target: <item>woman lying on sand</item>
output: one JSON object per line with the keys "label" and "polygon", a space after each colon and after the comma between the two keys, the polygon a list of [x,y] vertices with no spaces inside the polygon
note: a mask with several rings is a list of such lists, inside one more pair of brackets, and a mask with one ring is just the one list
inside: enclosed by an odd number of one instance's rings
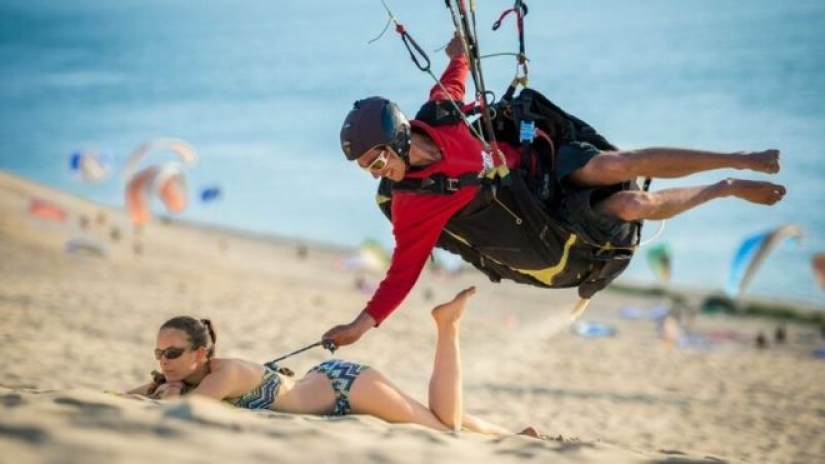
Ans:
{"label": "woman lying on sand", "polygon": [[[309,370],[305,376],[295,381],[285,369],[275,371],[252,361],[214,357],[216,334],[210,322],[185,316],[175,317],[162,325],[157,336],[155,355],[159,362],[163,375],[156,375],[155,381],[132,390],[127,393],[164,398],[172,398],[188,393],[206,396],[248,409],[266,409],[288,413],[324,415],[368,414],[391,423],[413,423],[444,431],[461,429],[497,436],[513,434],[506,429],[462,412],[462,393],[459,344],[459,324],[467,301],[476,289],[471,287],[457,294],[452,301],[435,307],[431,312],[437,326],[437,339],[434,365],[429,387],[429,407],[424,406],[394,385],[377,370],[366,365],[335,359],[325,361]],[[538,432],[531,426],[519,433],[538,438]]]}

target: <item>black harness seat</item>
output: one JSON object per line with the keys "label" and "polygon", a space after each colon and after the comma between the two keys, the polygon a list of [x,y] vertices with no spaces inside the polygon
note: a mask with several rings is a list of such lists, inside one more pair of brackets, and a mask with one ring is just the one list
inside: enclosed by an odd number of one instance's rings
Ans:
{"label": "black harness seat", "polygon": [[[589,299],[616,278],[628,266],[640,237],[642,222],[627,222],[609,243],[592,243],[574,233],[557,213],[563,190],[556,179],[554,158],[556,146],[574,141],[586,141],[601,150],[617,150],[614,146],[583,121],[567,113],[534,89],[524,89],[515,98],[493,104],[495,139],[524,147],[522,168],[507,171],[505,175],[484,175],[469,173],[453,178],[442,175],[396,182],[383,178],[378,186],[377,201],[383,213],[391,220],[391,204],[393,191],[410,191],[421,194],[449,195],[468,185],[479,185],[479,192],[473,200],[450,219],[441,234],[436,246],[459,256],[485,274],[495,283],[504,279],[545,288],[562,288],[577,287],[580,298]],[[458,123],[462,118],[450,101],[430,101],[421,108],[415,118],[433,126]],[[522,123],[534,124],[547,137],[536,137],[531,140],[518,140]],[[636,181],[621,184],[622,189],[641,189]],[[641,188],[648,189],[649,181]]]}

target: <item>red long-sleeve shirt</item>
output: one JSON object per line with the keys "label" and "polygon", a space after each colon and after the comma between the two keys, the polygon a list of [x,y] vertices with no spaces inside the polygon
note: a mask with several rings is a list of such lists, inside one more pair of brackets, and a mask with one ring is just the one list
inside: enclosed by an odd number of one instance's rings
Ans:
{"label": "red long-sleeve shirt", "polygon": [[[379,324],[391,314],[404,300],[416,282],[443,229],[451,217],[470,202],[476,195],[478,186],[468,186],[450,195],[419,194],[400,191],[393,193],[392,208],[392,218],[395,246],[390,266],[385,277],[365,310]],[[434,141],[442,156],[441,160],[415,172],[408,172],[406,178],[423,178],[439,173],[454,177],[470,172],[480,172],[491,165],[484,166],[484,158],[491,159],[483,150],[483,145],[463,122],[449,125],[434,127],[417,120],[411,120],[412,127],[425,133]],[[436,85],[431,89],[429,100],[463,100],[468,69],[467,59],[461,55],[452,59],[440,80],[443,87]],[[517,149],[502,143],[500,147],[511,169],[520,163],[520,154]]]}

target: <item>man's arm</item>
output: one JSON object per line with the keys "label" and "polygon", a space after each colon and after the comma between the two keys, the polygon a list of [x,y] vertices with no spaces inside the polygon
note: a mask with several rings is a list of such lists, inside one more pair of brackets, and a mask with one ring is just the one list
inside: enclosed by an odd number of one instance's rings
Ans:
{"label": "man's arm", "polygon": [[396,245],[387,274],[364,311],[375,320],[375,326],[379,325],[401,304],[417,281],[444,227],[452,214],[448,205],[452,202],[452,198],[434,196],[411,198],[411,194],[395,194],[393,209],[394,225],[393,230]]}
{"label": "man's arm", "polygon": [[370,329],[378,325],[392,313],[404,300],[416,282],[447,221],[476,194],[474,189],[465,189],[451,196],[424,196],[412,194],[399,194],[393,200],[394,231],[396,242],[391,264],[383,281],[365,309],[350,323],[333,327],[322,336],[322,340],[332,341],[336,346],[344,346],[355,342]]}
{"label": "man's arm", "polygon": [[466,89],[466,81],[469,70],[468,62],[464,52],[463,43],[457,33],[447,45],[445,52],[451,60],[442,75],[439,81],[440,85],[437,84],[432,87],[429,98],[430,101],[439,100],[452,100],[463,101]]}

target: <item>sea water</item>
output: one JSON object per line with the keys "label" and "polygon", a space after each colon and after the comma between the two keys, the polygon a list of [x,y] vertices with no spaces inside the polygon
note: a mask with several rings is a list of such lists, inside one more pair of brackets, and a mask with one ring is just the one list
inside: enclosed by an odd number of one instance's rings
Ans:
{"label": "sea water", "polygon": [[[195,200],[180,218],[262,233],[356,246],[368,237],[392,247],[391,229],[372,201],[376,181],[344,161],[337,138],[341,122],[354,100],[375,94],[390,97],[411,115],[426,98],[432,79],[414,66],[393,27],[371,45],[389,19],[379,0],[297,2],[190,0],[169,2],[156,0],[78,1],[8,0],[0,1],[0,169],[112,206],[123,206],[124,179],[117,174],[98,184],[83,183],[68,171],[71,153],[96,150],[109,154],[118,170],[135,146],[154,137],[178,137],[197,149],[199,163],[186,171],[190,189],[219,185],[221,198],[205,204]],[[766,258],[747,293],[824,305],[825,295],[815,282],[809,261],[813,253],[825,250],[825,165],[821,161],[825,134],[825,3],[817,0],[784,2],[761,0],[626,1],[592,0],[576,2],[530,2],[525,24],[530,84],[594,126],[619,147],[678,146],[729,151],[781,148],[783,169],[777,176],[727,170],[653,183],[653,189],[710,183],[729,176],[777,181],[789,187],[784,201],[770,208],[732,199],[716,200],[668,221],[656,241],[668,243],[673,251],[673,284],[722,290],[737,246],[746,236],[786,224],[799,224],[806,235],[799,244],[789,241]],[[388,1],[397,18],[428,53],[436,76],[447,62],[440,49],[451,36],[453,25],[443,1]],[[496,33],[489,26],[512,2],[477,2],[481,54],[517,51],[516,30],[512,15]],[[513,56],[498,56],[484,60],[486,86],[500,94],[517,71]],[[655,279],[642,256],[637,257],[622,279],[651,282]],[[644,233],[648,238],[660,225],[649,221]],[[154,153],[147,162],[167,159],[172,155]]]}

